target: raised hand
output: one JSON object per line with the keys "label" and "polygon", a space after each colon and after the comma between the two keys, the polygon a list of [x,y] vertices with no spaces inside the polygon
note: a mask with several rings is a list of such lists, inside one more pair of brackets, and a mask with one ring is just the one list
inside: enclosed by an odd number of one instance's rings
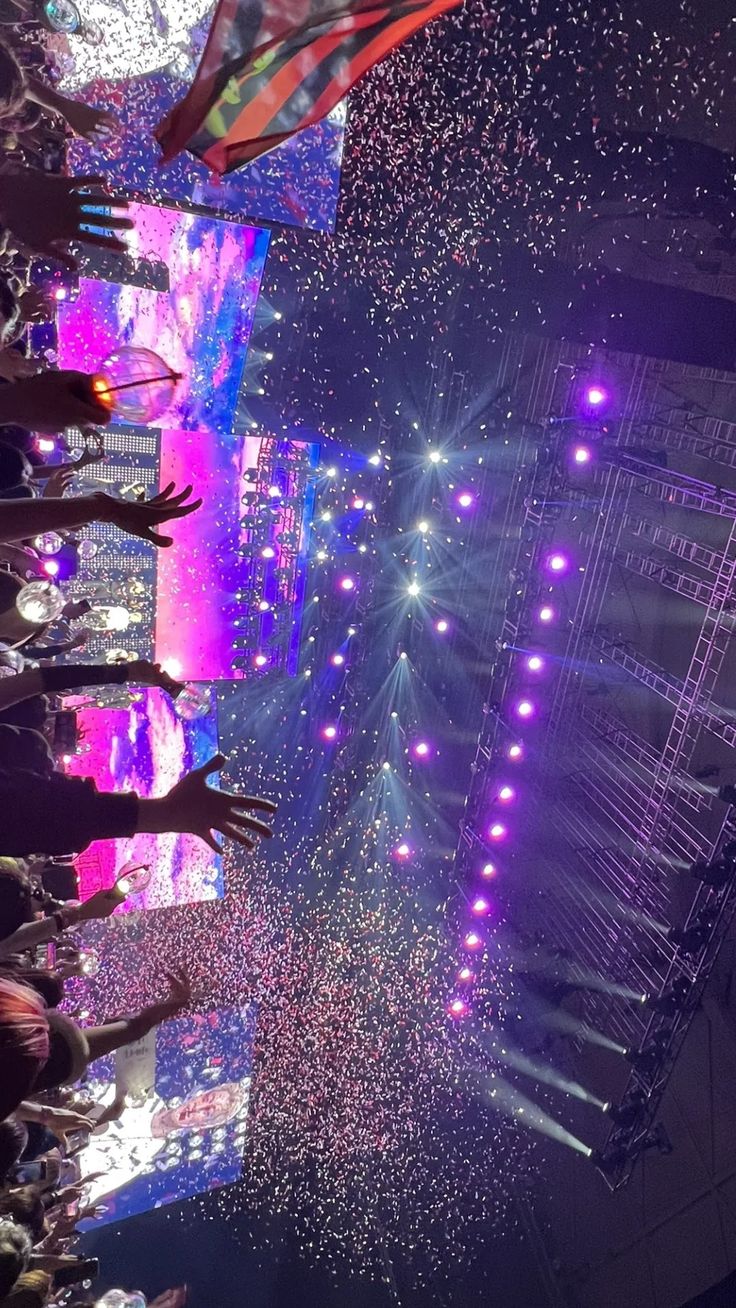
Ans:
{"label": "raised hand", "polygon": [[217,831],[249,849],[255,848],[257,837],[271,838],[273,832],[266,823],[249,815],[248,809],[270,815],[275,814],[277,806],[271,801],[259,797],[235,795],[211,788],[207,783],[207,778],[221,769],[225,762],[224,755],[218,754],[207,763],[192,771],[177,784],[162,801],[168,822],[167,830],[191,833],[199,837],[215,852],[222,853],[222,846],[213,836],[213,831]]}
{"label": "raised hand", "polygon": [[204,501],[200,499],[186,503],[192,493],[191,485],[178,493],[174,493],[174,483],[170,483],[163,491],[149,500],[130,501],[103,496],[106,503],[102,520],[111,521],[122,530],[162,547],[169,547],[173,542],[172,538],[159,533],[156,528],[170,520],[185,517],[199,509]]}
{"label": "raised hand", "polygon": [[63,116],[74,135],[86,139],[94,144],[116,132],[121,126],[114,114],[76,100],[66,99],[63,109]]}
{"label": "raised hand", "polygon": [[125,201],[112,200],[104,189],[104,179],[97,174],[73,178],[29,170],[16,169],[0,176],[0,220],[13,234],[24,251],[54,258],[74,271],[78,263],[68,250],[69,243],[82,243],[124,254],[128,246],[117,236],[108,233],[129,230],[133,227],[132,220],[124,216],[95,213],[93,209],[106,206],[125,211],[128,207]]}
{"label": "raised hand", "polygon": [[183,683],[178,682],[162,669],[160,664],[151,662],[147,660],[134,660],[129,663],[127,681],[132,683],[161,688],[174,698],[184,689]]}

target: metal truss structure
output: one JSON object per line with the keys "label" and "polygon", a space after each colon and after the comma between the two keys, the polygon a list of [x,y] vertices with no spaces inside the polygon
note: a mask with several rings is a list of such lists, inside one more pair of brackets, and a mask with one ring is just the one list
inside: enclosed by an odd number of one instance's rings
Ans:
{"label": "metal truss structure", "polygon": [[[534,644],[532,613],[545,589],[539,559],[552,543],[565,545],[577,566],[557,598],[565,613],[553,652],[557,670],[533,753],[533,820],[513,855],[515,880],[524,887],[513,912],[568,953],[572,977],[598,976],[603,984],[586,996],[586,1022],[629,1051],[655,1045],[657,1056],[645,1072],[633,1065],[628,1089],[644,1103],[634,1127],[613,1128],[603,1153],[615,1163],[604,1170],[612,1189],[627,1180],[637,1154],[635,1144],[653,1121],[690,1018],[736,907],[733,879],[712,887],[689,875],[695,859],[713,860],[733,833],[730,808],[694,774],[698,749],[731,750],[736,744],[736,713],[719,705],[719,683],[729,652],[736,600],[736,492],[699,477],[692,457],[729,468],[736,466],[736,428],[718,415],[736,379],[636,357],[599,353],[592,357],[575,347],[517,337],[508,371],[532,376],[525,388],[529,436],[519,447],[516,548],[509,570],[512,581],[488,692],[457,855],[459,877],[490,850],[486,842],[488,777],[501,758],[510,729],[507,695],[519,676],[515,652]],[[602,432],[589,428],[581,432],[600,454],[583,487],[565,457],[572,437],[582,435],[570,412],[580,377],[597,375],[613,379],[617,413]],[[648,996],[666,995],[677,977],[688,987],[688,1002],[665,1016],[649,1004],[611,995],[616,986]],[[635,636],[648,629],[649,610],[676,634],[677,657],[660,659],[658,641]],[[687,932],[696,923],[705,930],[702,947],[689,954],[671,939],[672,926]],[[635,616],[634,628],[621,620],[623,594]],[[536,447],[536,460],[529,460],[529,439]]]}

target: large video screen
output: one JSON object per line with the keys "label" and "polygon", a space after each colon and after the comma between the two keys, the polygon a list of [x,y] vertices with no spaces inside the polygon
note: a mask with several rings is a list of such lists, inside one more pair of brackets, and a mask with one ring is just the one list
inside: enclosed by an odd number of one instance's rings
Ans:
{"label": "large video screen", "polygon": [[117,1092],[126,1094],[128,1103],[121,1117],[93,1135],[83,1157],[86,1175],[102,1174],[90,1184],[90,1202],[103,1206],[102,1224],[115,1222],[239,1180],[247,1126],[255,1024],[254,1006],[222,1009],[168,1021],[138,1045],[92,1065],[92,1079],[87,1086],[94,1100],[108,1106]]}
{"label": "large video screen", "polygon": [[205,165],[186,153],[164,167],[159,167],[160,152],[152,130],[185,93],[194,76],[216,6],[212,0],[74,0],[83,20],[79,35],[54,34],[48,38],[64,92],[116,113],[122,130],[100,148],[76,139],[70,147],[70,166],[77,175],[102,171],[115,186],[143,197],[206,206],[229,217],[277,222],[323,230],[334,229],[345,125],[345,106],[341,106],[326,120],[308,129],[252,164],[221,179],[211,174]]}
{"label": "large video screen", "polygon": [[135,227],[128,237],[129,257],[128,272],[123,261],[96,268],[98,276],[81,276],[78,297],[60,303],[58,329],[59,367],[96,372],[102,361],[122,344],[152,348],[181,377],[172,406],[162,421],[180,428],[232,432],[240,385],[270,236],[264,229],[239,226],[164,208],[136,204],[130,208]]}
{"label": "large video screen", "polygon": [[[81,751],[70,757],[66,768],[70,774],[94,778],[100,791],[135,791],[145,798],[162,796],[187,772],[212,758],[218,751],[216,694],[210,690],[211,713],[189,722],[178,718],[171,700],[160,690],[135,691],[132,703],[118,707],[89,707],[78,710]],[[198,839],[190,835],[141,833],[129,838],[95,842],[76,861],[82,898],[111,885],[119,868],[131,861],[149,866],[152,878],[145,890],[131,896],[117,912],[138,911],[219,898],[224,894],[222,860]]]}
{"label": "large video screen", "polygon": [[[240,678],[254,672],[254,655],[264,660],[263,670],[288,667],[291,633],[298,633],[303,603],[300,570],[304,561],[311,503],[307,491],[312,446],[302,442],[291,443],[291,451],[301,451],[304,461],[286,486],[277,442],[246,436],[202,438],[199,433],[164,430],[161,435],[161,480],[179,485],[191,482],[205,502],[199,511],[175,525],[176,547],[158,554],[155,658],[177,677],[196,681]],[[260,498],[247,491],[258,468],[281,481],[269,488],[284,493],[272,499]],[[241,658],[247,648],[251,658]]]}

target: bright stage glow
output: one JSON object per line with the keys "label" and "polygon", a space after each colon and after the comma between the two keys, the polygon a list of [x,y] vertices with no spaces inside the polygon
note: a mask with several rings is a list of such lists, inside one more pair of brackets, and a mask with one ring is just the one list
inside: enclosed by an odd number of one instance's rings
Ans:
{"label": "bright stage glow", "polygon": [[323,738],[329,741],[334,740],[337,736],[337,727],[333,724],[328,724],[322,730]]}
{"label": "bright stage glow", "polygon": [[376,452],[371,456],[369,457],[368,462],[371,466],[376,467],[380,467],[382,460],[380,453]]}
{"label": "bright stage glow", "polygon": [[426,740],[420,740],[415,743],[413,747],[413,754],[419,759],[426,759],[430,756],[432,751],[431,746]]}
{"label": "bright stage glow", "polygon": [[407,592],[409,596],[414,597],[418,596],[421,592],[421,588],[418,582],[412,581],[407,587]]}
{"label": "bright stage glow", "polygon": [[479,896],[471,903],[471,908],[473,913],[479,916],[485,916],[490,910],[490,904],[484,897]]}
{"label": "bright stage glow", "polygon": [[573,449],[573,460],[576,465],[583,466],[591,462],[592,458],[592,451],[588,446],[578,445]]}
{"label": "bright stage glow", "polygon": [[595,411],[600,411],[607,404],[610,397],[610,393],[606,387],[600,383],[595,382],[587,385],[583,394],[583,403],[586,408]]}
{"label": "bright stage glow", "polygon": [[549,623],[553,621],[555,617],[555,610],[549,605],[543,605],[538,612],[538,617],[541,622],[545,623]]}
{"label": "bright stage glow", "polygon": [[451,1016],[455,1018],[460,1018],[466,1015],[468,1008],[467,1002],[458,997],[452,1000],[448,1007],[448,1011]]}
{"label": "bright stage glow", "polygon": [[336,653],[331,656],[331,662],[333,666],[338,667],[343,666],[345,662],[345,658],[343,654],[339,652]]}
{"label": "bright stage glow", "polygon": [[497,872],[496,865],[491,862],[487,862],[483,867],[480,874],[486,879],[491,879],[495,877]]}
{"label": "bright stage glow", "polygon": [[538,655],[532,655],[527,660],[527,667],[529,671],[534,672],[541,671],[544,667],[544,660]]}
{"label": "bright stage glow", "polygon": [[354,591],[356,587],[356,583],[355,578],[347,574],[340,579],[339,584],[340,589],[347,593]]}
{"label": "bright stage glow", "polygon": [[428,457],[429,461],[433,464],[438,464],[441,460],[441,454],[439,450],[434,449],[429,452]]}
{"label": "bright stage glow", "polygon": [[474,974],[471,968],[466,965],[459,969],[457,976],[458,982],[468,983],[473,981],[475,978]]}
{"label": "bright stage glow", "polygon": [[472,930],[467,932],[464,938],[463,943],[465,947],[470,950],[477,950],[482,947],[483,942],[481,936],[475,931]]}
{"label": "bright stage glow", "polygon": [[504,823],[498,822],[494,822],[490,827],[488,832],[489,838],[495,841],[500,841],[504,839],[507,833],[507,829]]}
{"label": "bright stage glow", "polygon": [[40,453],[50,453],[54,451],[56,447],[56,443],[53,439],[45,437],[39,437],[37,441],[37,445]]}
{"label": "bright stage glow", "polygon": [[281,498],[282,492],[281,488],[277,485],[274,484],[268,487],[268,496],[272,499]]}
{"label": "bright stage glow", "polygon": [[457,497],[457,503],[459,507],[466,510],[471,508],[475,502],[475,496],[468,491],[463,491]]}
{"label": "bright stage glow", "polygon": [[430,524],[425,520],[421,520],[417,525],[417,531],[423,534],[429,533],[430,528]]}
{"label": "bright stage glow", "polygon": [[53,559],[46,559],[42,565],[43,571],[49,576],[54,577],[58,575],[60,568],[59,563]]}
{"label": "bright stage glow", "polygon": [[554,551],[546,560],[546,566],[548,570],[556,575],[560,575],[566,571],[569,565],[569,561],[566,555],[562,552]]}
{"label": "bright stage glow", "polygon": [[337,475],[337,468],[334,466],[329,466],[325,471],[325,476],[329,478],[335,478]]}
{"label": "bright stage glow", "polygon": [[261,553],[261,557],[267,560],[272,559],[276,557],[276,550],[272,546],[268,545],[262,549]]}
{"label": "bright stage glow", "polygon": [[443,635],[447,633],[449,629],[449,622],[445,619],[439,619],[435,624],[435,629],[437,633]]}
{"label": "bright stage glow", "polygon": [[515,709],[516,714],[523,719],[529,719],[534,715],[535,707],[531,700],[523,699],[516,704]]}
{"label": "bright stage glow", "polygon": [[510,745],[505,756],[512,761],[518,761],[522,759],[523,755],[523,748],[518,742]]}
{"label": "bright stage glow", "polygon": [[411,857],[412,849],[408,842],[404,841],[397,845],[394,852],[396,857],[401,860],[406,860]]}
{"label": "bright stage glow", "polygon": [[259,668],[266,666],[268,662],[268,657],[262,653],[258,653],[254,658],[254,665]]}
{"label": "bright stage glow", "polygon": [[498,798],[501,803],[509,803],[513,801],[515,797],[515,790],[511,785],[505,784],[500,789],[498,793]]}
{"label": "bright stage glow", "polygon": [[359,497],[357,497],[353,500],[352,505],[353,509],[359,511],[364,509],[365,505],[365,501]]}
{"label": "bright stage glow", "polygon": [[270,611],[271,606],[268,600],[262,599],[258,604],[258,608],[259,612],[264,613]]}

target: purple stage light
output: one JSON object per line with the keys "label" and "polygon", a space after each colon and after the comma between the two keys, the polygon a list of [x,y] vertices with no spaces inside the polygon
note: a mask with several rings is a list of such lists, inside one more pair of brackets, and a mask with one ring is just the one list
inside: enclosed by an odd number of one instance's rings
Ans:
{"label": "purple stage light", "polygon": [[460,508],[466,510],[472,508],[475,503],[475,497],[470,491],[463,491],[457,495],[457,503]]}
{"label": "purple stage light", "polygon": [[258,604],[258,608],[259,612],[264,613],[270,611],[271,606],[268,600],[262,599]]}
{"label": "purple stage light", "polygon": [[280,498],[282,494],[281,488],[277,485],[273,484],[268,488],[268,494],[269,498],[274,499]]}
{"label": "purple stage light", "polygon": [[544,669],[544,660],[538,655],[531,655],[527,660],[527,665],[528,670],[535,673]]}
{"label": "purple stage light", "polygon": [[458,969],[457,977],[457,981],[466,984],[474,981],[475,976],[471,968],[466,965]]}
{"label": "purple stage light", "polygon": [[395,847],[394,853],[397,859],[404,861],[411,857],[412,849],[408,842],[403,841]]}
{"label": "purple stage light", "polygon": [[60,565],[55,559],[47,559],[43,562],[42,567],[43,571],[50,577],[55,577],[59,575]]}
{"label": "purple stage light", "polygon": [[337,736],[337,727],[333,724],[329,724],[322,728],[322,735],[325,740],[330,741],[334,741]]}
{"label": "purple stage light", "polygon": [[568,557],[563,553],[559,551],[555,551],[546,558],[545,565],[548,571],[558,576],[563,574],[567,569],[569,565]]}
{"label": "purple stage light", "polygon": [[437,633],[443,635],[447,633],[449,629],[449,622],[445,619],[439,619],[435,625],[435,629]]}
{"label": "purple stage light", "polygon": [[535,707],[531,700],[523,699],[516,703],[515,709],[516,715],[525,720],[531,719],[535,713]]}
{"label": "purple stage light", "polygon": [[260,653],[255,656],[253,661],[255,666],[258,668],[264,668],[268,663],[268,656],[262,653]]}
{"label": "purple stage light", "polygon": [[332,665],[336,667],[342,667],[345,662],[345,657],[341,652],[337,652],[332,655],[331,660]]}
{"label": "purple stage light", "polygon": [[513,801],[516,793],[514,789],[511,785],[505,784],[500,789],[498,793],[498,798],[501,803],[509,803]]}
{"label": "purple stage light", "polygon": [[480,916],[485,916],[490,910],[490,904],[484,897],[478,896],[472,903],[471,907],[473,914]]}
{"label": "purple stage light", "polygon": [[356,586],[355,578],[347,574],[340,579],[339,584],[340,589],[347,593],[352,592]]}
{"label": "purple stage light", "polygon": [[496,821],[489,828],[488,834],[490,839],[497,842],[501,841],[506,837],[507,829],[504,823]]}
{"label": "purple stage light", "polygon": [[605,407],[609,400],[610,394],[608,390],[603,384],[596,382],[592,382],[587,385],[583,393],[583,402],[585,407],[590,410],[595,412],[599,412]]}
{"label": "purple stage light", "polygon": [[270,560],[276,557],[276,550],[271,545],[266,545],[261,552],[261,557],[267,560]]}
{"label": "purple stage light", "polygon": [[450,1002],[448,1006],[448,1012],[451,1017],[458,1019],[464,1017],[469,1010],[466,1001],[461,998],[457,997]]}
{"label": "purple stage light", "polygon": [[555,610],[549,605],[546,604],[541,606],[537,615],[540,622],[549,623],[553,621],[555,617]]}
{"label": "purple stage light", "polygon": [[482,937],[476,932],[472,930],[467,932],[464,938],[463,943],[466,949],[473,950],[477,950],[482,947]]}
{"label": "purple stage light", "polygon": [[487,862],[480,871],[483,878],[488,880],[492,879],[496,876],[497,870],[496,865],[491,862]]}
{"label": "purple stage light", "polygon": [[573,447],[572,456],[573,462],[578,466],[585,466],[591,462],[593,456],[590,447],[585,445],[577,445]]}
{"label": "purple stage light", "polygon": [[512,761],[520,761],[523,757],[523,748],[519,743],[510,744],[506,754],[507,758]]}
{"label": "purple stage light", "polygon": [[418,740],[413,746],[413,752],[416,758],[422,760],[426,760],[431,756],[432,750],[430,743],[425,740]]}
{"label": "purple stage light", "polygon": [[353,509],[359,511],[365,509],[365,500],[359,497],[355,497],[352,503]]}

